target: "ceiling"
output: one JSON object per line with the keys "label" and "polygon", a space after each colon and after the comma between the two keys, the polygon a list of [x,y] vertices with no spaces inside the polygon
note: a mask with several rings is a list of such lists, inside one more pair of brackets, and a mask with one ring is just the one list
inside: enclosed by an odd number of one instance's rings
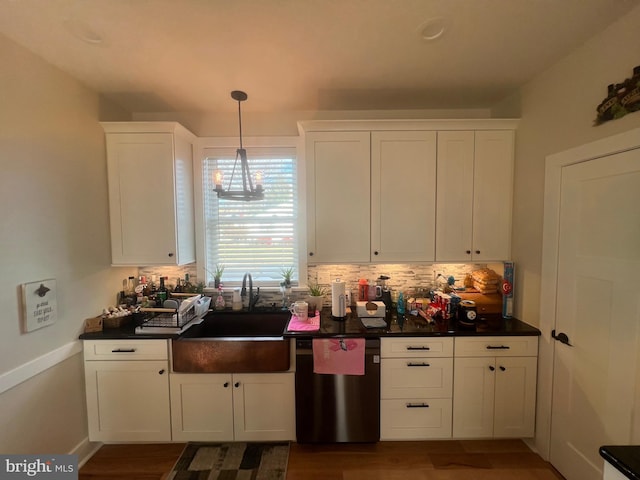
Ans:
{"label": "ceiling", "polygon": [[509,94],[639,4],[640,0],[0,0],[0,32],[133,112],[227,112],[238,108],[228,93],[236,88],[249,93],[242,111],[274,112],[320,110],[487,108]]}

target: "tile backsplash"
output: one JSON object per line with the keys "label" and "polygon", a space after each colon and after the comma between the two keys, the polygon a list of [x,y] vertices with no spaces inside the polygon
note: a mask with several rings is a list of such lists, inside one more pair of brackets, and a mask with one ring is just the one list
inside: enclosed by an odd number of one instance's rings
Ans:
{"label": "tile backsplash", "polygon": [[[419,288],[428,288],[432,286],[439,273],[446,277],[454,276],[457,285],[461,285],[466,274],[476,270],[488,267],[496,271],[499,275],[503,275],[503,264],[435,264],[316,264],[308,265],[307,283],[318,283],[325,286],[329,294],[325,296],[324,305],[331,305],[330,283],[337,278],[347,283],[347,287],[352,293],[352,302],[357,298],[357,288],[358,280],[362,278],[375,283],[376,279],[382,275],[390,277],[386,284],[394,291],[402,291],[406,294],[414,291]],[[178,278],[184,279],[185,273],[189,273],[191,283],[196,284],[200,281],[197,277],[196,264],[183,267],[140,267],[138,275],[143,275],[150,279],[154,275],[158,277],[163,276],[168,277],[168,285],[174,286]],[[265,306],[273,304],[281,306],[283,302],[282,294],[278,289],[261,288],[259,306]],[[307,291],[294,288],[288,301],[303,299],[308,295]],[[225,300],[230,305],[232,293],[232,289],[227,288],[223,290]],[[208,290],[207,295],[215,296],[215,292]]]}

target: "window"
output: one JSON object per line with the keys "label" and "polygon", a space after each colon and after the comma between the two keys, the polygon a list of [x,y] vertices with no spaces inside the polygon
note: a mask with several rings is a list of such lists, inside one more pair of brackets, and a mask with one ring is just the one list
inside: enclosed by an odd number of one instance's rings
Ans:
{"label": "window", "polygon": [[[298,280],[298,201],[296,148],[264,147],[246,149],[252,175],[261,170],[264,176],[264,200],[247,202],[219,199],[213,189],[213,174],[217,168],[224,172],[224,187],[227,187],[235,161],[235,148],[205,148],[202,175],[203,185],[205,256],[204,264],[207,281],[212,281],[216,263],[225,265],[223,283],[230,284],[241,281],[244,274],[250,272],[254,281],[266,286],[279,284],[282,278],[281,269],[293,266],[295,271],[294,279]],[[232,188],[236,188],[236,181],[242,181],[237,168],[234,176]]]}

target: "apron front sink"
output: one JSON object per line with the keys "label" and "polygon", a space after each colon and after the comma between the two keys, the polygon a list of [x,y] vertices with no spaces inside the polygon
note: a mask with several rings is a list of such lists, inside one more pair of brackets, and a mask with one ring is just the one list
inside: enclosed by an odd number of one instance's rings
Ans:
{"label": "apron front sink", "polygon": [[202,323],[192,326],[177,339],[172,340],[172,351],[173,371],[185,373],[255,373],[287,371],[290,367],[290,341],[283,336],[290,314],[286,312],[212,312],[206,316]]}

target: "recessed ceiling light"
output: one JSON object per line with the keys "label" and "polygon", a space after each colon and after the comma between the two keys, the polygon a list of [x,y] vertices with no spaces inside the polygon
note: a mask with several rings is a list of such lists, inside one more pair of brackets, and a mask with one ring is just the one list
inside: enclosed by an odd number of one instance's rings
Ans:
{"label": "recessed ceiling light", "polygon": [[71,17],[63,20],[63,26],[75,37],[87,43],[97,45],[103,42],[102,36],[91,27],[87,22]]}
{"label": "recessed ceiling light", "polygon": [[434,17],[427,20],[420,25],[418,31],[422,39],[426,41],[433,41],[441,37],[445,33],[447,29],[449,24],[448,20],[444,17]]}

